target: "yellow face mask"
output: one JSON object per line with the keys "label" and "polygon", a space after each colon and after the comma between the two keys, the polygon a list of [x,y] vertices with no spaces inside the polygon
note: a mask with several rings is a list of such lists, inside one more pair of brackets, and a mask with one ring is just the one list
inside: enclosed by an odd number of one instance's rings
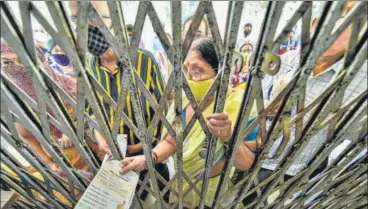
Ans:
{"label": "yellow face mask", "polygon": [[[247,62],[248,58],[248,53],[246,52],[244,53],[243,54],[243,63],[245,63]],[[243,64],[243,65],[244,65],[245,64]]]}
{"label": "yellow face mask", "polygon": [[207,79],[209,80],[198,81],[188,80],[188,84],[191,89],[196,100],[197,101],[201,101],[210,87],[214,80],[215,79]]}

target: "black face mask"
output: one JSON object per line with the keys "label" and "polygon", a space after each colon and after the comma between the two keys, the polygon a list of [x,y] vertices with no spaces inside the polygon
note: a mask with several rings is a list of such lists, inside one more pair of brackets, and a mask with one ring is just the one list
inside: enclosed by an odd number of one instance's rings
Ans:
{"label": "black face mask", "polygon": [[109,47],[109,44],[102,33],[98,28],[93,26],[89,26],[88,31],[88,49],[90,53],[96,56],[100,56],[105,52],[106,52]]}
{"label": "black face mask", "polygon": [[245,37],[249,36],[251,32],[251,30],[244,30],[243,32]]}

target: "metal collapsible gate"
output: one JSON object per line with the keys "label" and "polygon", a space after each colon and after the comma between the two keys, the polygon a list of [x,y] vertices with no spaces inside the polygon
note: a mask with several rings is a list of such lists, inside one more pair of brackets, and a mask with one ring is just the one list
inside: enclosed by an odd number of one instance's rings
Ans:
{"label": "metal collapsible gate", "polygon": [[[7,2],[1,2],[1,35],[14,49],[32,79],[37,95],[36,102],[10,80],[2,71],[1,76],[1,139],[6,141],[26,159],[42,176],[43,180],[35,179],[15,156],[1,146],[1,162],[12,170],[17,176],[1,169],[1,185],[11,188],[28,201],[17,201],[16,206],[22,208],[70,208],[54,196],[54,190],[65,196],[74,206],[77,202],[76,193],[84,191],[90,182],[74,170],[50,135],[50,123],[69,137],[94,175],[100,166],[85,140],[85,123],[101,132],[106,139],[114,156],[120,156],[116,141],[119,125],[110,128],[98,97],[103,96],[115,111],[115,121],[122,119],[142,142],[149,169],[145,180],[138,183],[156,198],[153,208],[184,208],[186,204],[183,198],[188,192],[182,190],[182,181],[189,181],[183,170],[183,141],[196,120],[200,122],[209,139],[207,159],[202,188],[194,188],[195,182],[190,182],[191,188],[201,197],[206,197],[210,168],[213,162],[217,139],[210,134],[202,114],[204,107],[196,102],[181,69],[182,64],[203,17],[207,18],[221,66],[221,73],[216,78],[204,100],[216,95],[215,112],[223,112],[226,92],[229,84],[231,62],[245,2],[229,2],[224,41],[221,37],[212,2],[200,2],[185,39],[181,45],[182,2],[171,2],[172,44],[168,39],[152,2],[139,2],[131,46],[128,46],[122,7],[118,1],[108,1],[113,27],[116,34],[112,34],[90,2],[80,0],[76,33],[72,28],[64,6],[61,2],[47,1],[47,7],[56,26],[54,28],[33,2],[19,2],[22,26],[18,23]],[[261,30],[251,63],[251,72],[232,140],[227,151],[225,164],[216,193],[212,208],[359,208],[367,207],[367,101],[367,89],[345,101],[346,92],[367,61],[367,2],[358,2],[340,25],[334,27],[336,22],[341,16],[345,1],[325,2],[314,33],[310,33],[312,2],[303,1],[278,35],[276,31],[285,2],[268,2]],[[155,101],[133,68],[134,52],[138,46],[147,14],[173,66],[160,101]],[[100,28],[120,60],[124,65],[122,88],[117,102],[110,98],[85,68],[87,48],[87,19]],[[300,63],[292,78],[267,107],[263,104],[262,79],[267,72],[262,71],[266,53],[278,49],[282,41],[300,19],[302,23]],[[37,60],[33,38],[31,14],[55,40],[65,53],[70,56],[77,73],[77,102],[73,99],[47,75]],[[351,27],[350,38],[342,59],[343,65],[334,79],[312,102],[306,103],[308,79],[318,59],[347,27]],[[153,168],[150,143],[159,121],[175,136],[177,147],[177,161],[176,172],[170,182],[166,182]],[[260,136],[254,164],[235,185],[229,184],[231,170],[236,151],[243,139],[259,123]],[[14,122],[19,122],[31,132],[67,175],[67,181],[49,171],[33,150],[24,143],[15,128]],[[300,172],[286,179],[285,175],[294,162],[305,150],[310,140],[322,130],[326,130],[327,134],[309,162]],[[258,178],[263,166],[270,156],[272,145],[281,137],[281,144],[276,151],[280,157],[272,173],[263,179]],[[181,129],[182,93],[183,89],[196,113],[185,130]],[[175,89],[176,129],[172,128],[164,116],[169,94]],[[156,111],[148,127],[145,125],[138,92],[142,93]],[[351,143],[328,165],[321,167],[332,151],[347,138]],[[130,91],[136,126],[124,113],[125,95]],[[258,115],[254,122],[245,128],[250,115],[251,107],[256,102]],[[169,205],[162,196],[169,191],[178,198],[178,202]],[[139,189],[134,199],[135,207],[144,207],[148,204],[138,198],[143,189]],[[97,117],[91,118],[84,110],[87,101]],[[271,122],[265,116],[277,106],[278,112]],[[70,115],[63,104],[64,99],[75,111],[77,115]],[[158,180],[167,186],[162,192],[158,188]],[[40,119],[35,119],[28,109],[36,111]],[[230,194],[234,199],[227,204],[223,204]],[[177,188],[171,187],[174,179],[179,182]],[[205,198],[201,198],[200,208],[204,207]],[[41,194],[44,198],[36,198],[35,192]],[[48,112],[46,106],[52,111],[53,115]]]}

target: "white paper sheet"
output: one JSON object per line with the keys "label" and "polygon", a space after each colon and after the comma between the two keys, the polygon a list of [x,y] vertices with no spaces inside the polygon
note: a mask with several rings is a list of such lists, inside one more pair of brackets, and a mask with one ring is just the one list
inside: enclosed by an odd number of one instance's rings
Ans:
{"label": "white paper sheet", "polygon": [[117,141],[119,149],[123,156],[124,157],[126,157],[127,149],[127,135],[125,134],[118,134],[117,137]]}
{"label": "white paper sheet", "polygon": [[90,184],[77,204],[75,209],[129,209],[131,205],[137,184],[138,182],[139,176],[135,171],[131,171],[124,175],[120,174],[121,165],[119,161],[115,159],[107,160],[107,155],[106,155],[102,165],[96,176]]}

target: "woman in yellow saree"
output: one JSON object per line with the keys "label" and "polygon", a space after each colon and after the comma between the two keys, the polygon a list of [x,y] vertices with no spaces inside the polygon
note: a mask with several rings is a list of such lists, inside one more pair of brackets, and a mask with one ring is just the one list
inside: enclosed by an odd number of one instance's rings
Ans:
{"label": "woman in yellow saree", "polygon": [[[215,162],[211,170],[211,177],[205,202],[207,207],[211,206],[216,191],[219,178],[224,162],[222,159],[224,151],[224,147],[231,139],[233,132],[233,127],[239,111],[243,92],[240,88],[234,89],[228,88],[227,97],[224,112],[213,114],[214,98],[204,111],[203,115],[207,121],[208,128],[211,134],[219,139],[216,149]],[[200,102],[211,85],[217,73],[217,69],[219,64],[216,53],[213,41],[209,38],[200,38],[193,43],[184,64],[186,78],[196,100]],[[205,141],[206,137],[200,125],[197,121],[184,140],[183,147],[183,164],[184,172],[193,183],[205,170],[205,159],[199,155]],[[152,156],[155,163],[162,162],[175,153],[176,149],[175,140],[165,129],[162,134],[161,141],[152,151]],[[236,154],[234,165],[238,170],[247,170],[252,164],[254,160],[254,154],[252,151],[256,146],[256,141],[244,141],[240,146]],[[122,160],[123,167],[121,172],[125,173],[130,170],[141,171],[146,169],[146,158],[142,155],[137,157],[126,158]],[[192,106],[189,103],[187,98],[183,96],[183,128],[191,119],[194,113]],[[198,194],[192,190],[183,198],[188,207],[193,208],[199,205],[200,199]],[[167,115],[168,120],[173,124],[175,117],[174,107],[172,105]],[[183,191],[185,194],[190,185],[185,181],[183,181]],[[170,202],[177,202],[176,196],[170,195]],[[196,186],[200,189],[203,184],[201,179]],[[176,188],[176,181],[171,188]]]}

